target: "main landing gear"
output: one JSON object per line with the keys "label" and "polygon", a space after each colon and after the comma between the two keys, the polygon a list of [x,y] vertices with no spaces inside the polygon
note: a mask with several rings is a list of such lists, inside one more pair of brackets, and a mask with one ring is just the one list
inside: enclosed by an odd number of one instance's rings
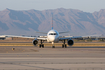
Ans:
{"label": "main landing gear", "polygon": [[42,48],[40,47],[44,48],[44,45],[41,39],[41,44],[39,44],[39,48]]}
{"label": "main landing gear", "polygon": [[67,48],[67,44],[66,46],[65,41],[64,39],[64,44],[62,44],[62,48]]}

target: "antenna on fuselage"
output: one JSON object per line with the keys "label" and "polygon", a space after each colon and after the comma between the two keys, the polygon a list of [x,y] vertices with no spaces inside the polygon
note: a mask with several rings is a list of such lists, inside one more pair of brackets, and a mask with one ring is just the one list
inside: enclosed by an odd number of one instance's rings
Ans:
{"label": "antenna on fuselage", "polygon": [[53,13],[52,15],[52,30],[53,28]]}

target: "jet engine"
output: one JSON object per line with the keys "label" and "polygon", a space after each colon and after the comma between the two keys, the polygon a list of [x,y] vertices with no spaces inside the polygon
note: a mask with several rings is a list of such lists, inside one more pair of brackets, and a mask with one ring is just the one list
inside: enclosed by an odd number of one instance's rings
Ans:
{"label": "jet engine", "polygon": [[68,43],[69,46],[72,46],[74,43],[75,42],[71,39],[69,39],[67,43]]}
{"label": "jet engine", "polygon": [[33,43],[34,47],[35,46],[38,44],[38,40],[36,39],[34,39],[32,43]]}

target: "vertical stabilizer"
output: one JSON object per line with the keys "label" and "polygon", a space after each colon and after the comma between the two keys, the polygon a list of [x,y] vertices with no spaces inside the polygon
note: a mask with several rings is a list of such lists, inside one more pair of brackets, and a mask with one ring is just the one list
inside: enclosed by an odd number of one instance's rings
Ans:
{"label": "vertical stabilizer", "polygon": [[52,16],[52,30],[53,28],[53,14]]}

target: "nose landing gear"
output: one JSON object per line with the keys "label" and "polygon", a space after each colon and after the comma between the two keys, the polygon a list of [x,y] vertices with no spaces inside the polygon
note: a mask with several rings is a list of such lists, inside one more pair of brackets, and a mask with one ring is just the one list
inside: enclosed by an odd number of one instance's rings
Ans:
{"label": "nose landing gear", "polygon": [[53,41],[52,44],[52,48],[55,48],[54,43]]}

